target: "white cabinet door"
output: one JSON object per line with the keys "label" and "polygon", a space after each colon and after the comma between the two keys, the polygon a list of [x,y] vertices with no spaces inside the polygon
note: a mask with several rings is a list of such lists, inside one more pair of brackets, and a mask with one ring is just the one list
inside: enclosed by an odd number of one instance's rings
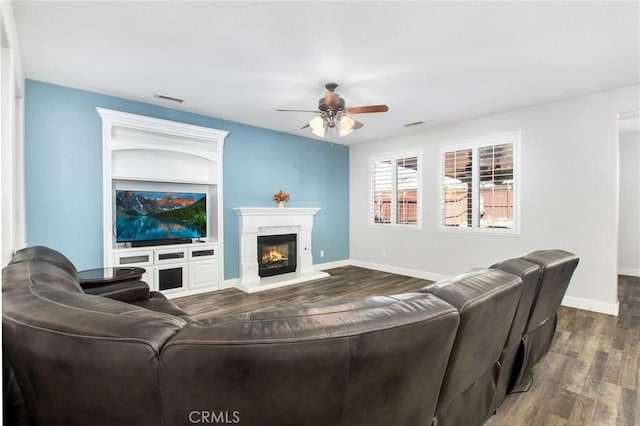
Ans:
{"label": "white cabinet door", "polygon": [[189,287],[190,289],[194,289],[204,287],[210,287],[212,291],[217,290],[218,288],[218,275],[219,271],[217,258],[205,261],[197,262],[191,262],[189,265],[190,269],[189,278],[190,276]]}

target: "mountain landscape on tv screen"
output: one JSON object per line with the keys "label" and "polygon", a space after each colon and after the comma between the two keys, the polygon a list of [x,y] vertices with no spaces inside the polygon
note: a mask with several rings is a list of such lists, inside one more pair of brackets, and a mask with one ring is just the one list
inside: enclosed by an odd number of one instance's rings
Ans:
{"label": "mountain landscape on tv screen", "polygon": [[198,238],[206,235],[206,194],[198,193],[155,192],[145,191],[129,191],[117,190],[116,195],[116,238],[117,242],[148,240],[184,238]]}

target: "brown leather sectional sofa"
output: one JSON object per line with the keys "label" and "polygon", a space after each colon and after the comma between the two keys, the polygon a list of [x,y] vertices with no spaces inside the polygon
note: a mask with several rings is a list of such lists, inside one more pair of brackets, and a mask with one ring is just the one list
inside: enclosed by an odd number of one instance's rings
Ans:
{"label": "brown leather sectional sofa", "polygon": [[5,401],[5,422],[26,422],[20,403],[22,398],[31,425],[169,425],[216,424],[264,425],[482,425],[508,394],[549,349],[556,328],[557,310],[579,258],[562,250],[539,251],[428,286],[419,293],[374,297],[263,310],[198,322],[143,282],[105,286],[85,291],[80,287],[75,266],[60,253],[45,247],[32,247],[19,251],[3,272],[3,342]]}

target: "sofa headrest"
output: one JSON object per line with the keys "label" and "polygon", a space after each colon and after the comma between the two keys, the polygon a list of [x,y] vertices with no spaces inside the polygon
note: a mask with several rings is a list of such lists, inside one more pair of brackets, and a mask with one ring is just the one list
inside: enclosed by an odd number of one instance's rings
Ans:
{"label": "sofa headrest", "polygon": [[31,246],[17,251],[9,263],[10,264],[20,263],[35,260],[39,260],[50,263],[66,271],[66,272],[77,280],[78,278],[78,273],[73,263],[61,253],[48,247],[42,246]]}
{"label": "sofa headrest", "polygon": [[2,271],[3,303],[3,321],[12,323],[22,327],[37,329],[43,332],[58,333],[94,339],[119,339],[148,344],[158,351],[162,345],[186,323],[183,319],[104,297],[85,294],[79,285],[76,269],[67,258],[54,250],[43,247],[31,247],[20,251]]}
{"label": "sofa headrest", "polygon": [[537,264],[544,268],[556,266],[560,264],[575,264],[574,267],[577,266],[579,259],[576,254],[560,249],[545,249],[543,250],[537,250],[529,253],[523,257],[526,261]]}
{"label": "sofa headrest", "polygon": [[12,262],[2,270],[2,289],[3,293],[10,291],[17,288],[29,288],[33,293],[37,293],[44,289],[47,290],[55,289],[68,291],[76,293],[83,293],[76,276],[71,275],[66,268],[62,268],[56,264],[43,260],[38,259],[28,261]]}
{"label": "sofa headrest", "polygon": [[482,300],[489,298],[493,293],[498,293],[504,289],[514,285],[521,286],[521,279],[509,273],[500,270],[490,269],[471,272],[456,276],[448,280],[444,280],[427,286],[421,290],[421,292],[430,293],[435,295],[451,304],[458,309],[462,313],[465,309]]}
{"label": "sofa headrest", "polygon": [[202,321],[198,324],[189,324],[172,340],[171,344],[187,341],[208,343],[222,342],[242,344],[293,340],[297,341],[341,337],[360,334],[365,332],[392,328],[456,312],[450,305],[431,295],[414,293],[406,295],[394,296],[366,297],[358,300],[339,300],[313,303],[294,307],[270,308],[254,312],[216,317]]}
{"label": "sofa headrest", "polygon": [[524,256],[524,260],[539,265],[541,269],[540,280],[538,284],[538,290],[536,300],[535,298],[525,332],[528,332],[536,328],[550,317],[556,314],[560,306],[567,289],[572,276],[579,262],[579,258],[574,254],[563,250],[555,249],[534,251]]}
{"label": "sofa headrest", "polygon": [[81,338],[100,339],[114,339],[148,344],[157,352],[167,340],[186,324],[183,319],[170,315],[134,306],[130,304],[102,297],[54,289],[43,289],[36,295],[27,288],[22,288],[3,294],[3,321],[7,321],[23,327],[37,329],[44,332],[61,333]]}

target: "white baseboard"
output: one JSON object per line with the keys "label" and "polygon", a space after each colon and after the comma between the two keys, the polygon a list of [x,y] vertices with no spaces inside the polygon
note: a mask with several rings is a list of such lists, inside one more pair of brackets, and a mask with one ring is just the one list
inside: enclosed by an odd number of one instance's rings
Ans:
{"label": "white baseboard", "polygon": [[342,260],[322,263],[315,264],[313,265],[316,270],[320,271],[324,271],[330,269],[352,265],[352,263],[350,259],[344,259],[346,260]]}
{"label": "white baseboard", "polygon": [[351,265],[364,268],[401,275],[433,281],[437,281],[449,278],[450,276],[437,273],[393,266],[364,261],[356,260],[351,259]]}
{"label": "white baseboard", "polygon": [[618,316],[619,310],[619,302],[609,303],[587,299],[570,296],[565,296],[562,301],[563,306],[585,310],[600,313],[616,316]]}
{"label": "white baseboard", "polygon": [[629,268],[619,267],[618,270],[618,274],[621,275],[640,277],[640,269],[636,268]]}
{"label": "white baseboard", "polygon": [[232,279],[227,279],[220,283],[219,288],[221,290],[225,289],[232,288],[237,285],[238,281],[239,282],[238,278],[234,278]]}

